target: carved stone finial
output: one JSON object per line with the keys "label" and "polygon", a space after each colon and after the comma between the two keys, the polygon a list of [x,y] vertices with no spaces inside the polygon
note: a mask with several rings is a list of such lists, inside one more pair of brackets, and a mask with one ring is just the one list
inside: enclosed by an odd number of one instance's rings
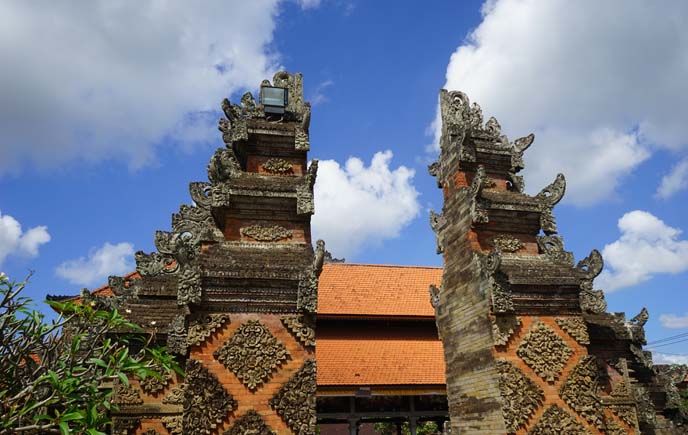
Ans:
{"label": "carved stone finial", "polygon": [[446,220],[442,214],[439,214],[431,210],[429,215],[430,221],[430,225],[436,237],[436,253],[440,254],[444,252],[444,248],[443,239],[441,235],[442,228],[446,225]]}
{"label": "carved stone finial", "polygon": [[531,133],[528,136],[520,138],[515,141],[512,146],[512,153],[511,157],[512,165],[511,171],[515,174],[524,168],[523,153],[530,147],[534,140],[535,135]]}
{"label": "carved stone finial", "polygon": [[242,172],[241,168],[233,151],[227,148],[218,148],[211,159],[207,169],[208,173],[208,179],[214,184],[224,182],[241,174]]}
{"label": "carved stone finial", "polygon": [[636,326],[640,326],[641,327],[645,325],[649,318],[649,314],[648,310],[644,307],[643,307],[638,315],[637,315],[630,320],[630,323]]}
{"label": "carved stone finial", "polygon": [[432,284],[429,286],[430,300],[431,304],[436,310],[438,306],[439,306],[441,289],[436,286],[437,285]]}
{"label": "carved stone finial", "polygon": [[601,272],[604,265],[603,258],[599,251],[594,248],[589,255],[578,263],[576,267],[579,270],[585,273],[586,278],[591,280],[598,276]]}
{"label": "carved stone finial", "polygon": [[563,174],[558,174],[554,182],[547,186],[539,193],[534,197],[540,202],[541,212],[540,218],[542,231],[547,235],[556,234],[558,231],[555,219],[552,210],[555,205],[563,198],[565,192],[566,184],[565,178]]}
{"label": "carved stone finial", "polygon": [[487,176],[483,165],[478,165],[469,189],[470,211],[473,223],[486,223],[490,220],[487,212],[480,203],[480,195],[484,187],[486,187],[489,182],[489,178]]}
{"label": "carved stone finial", "polygon": [[316,242],[315,256],[314,254],[313,269],[318,277],[321,274],[324,261],[325,249],[325,244],[324,240],[320,239]]}

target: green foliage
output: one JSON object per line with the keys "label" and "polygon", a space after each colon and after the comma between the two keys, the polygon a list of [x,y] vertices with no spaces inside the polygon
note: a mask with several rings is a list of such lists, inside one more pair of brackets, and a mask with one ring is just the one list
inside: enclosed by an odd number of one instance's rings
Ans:
{"label": "green foliage", "polygon": [[[417,435],[435,435],[442,433],[435,422],[420,422],[417,426]],[[381,435],[397,435],[396,423],[388,422],[374,423],[374,430]],[[402,426],[402,435],[410,435],[409,422],[404,422]]]}
{"label": "green foliage", "polygon": [[[29,280],[15,283],[0,273],[0,435],[27,433],[39,433],[103,435],[110,422],[108,410],[117,409],[110,401],[113,381],[128,382],[129,377],[161,376],[152,369],[159,366],[166,370],[180,371],[172,358],[162,348],[152,347],[152,337],[143,332],[140,327],[128,321],[115,310],[99,310],[91,303],[48,302],[60,315],[56,321],[48,323],[40,312],[36,311],[31,300],[20,295]],[[133,346],[140,350],[133,354],[129,351]]]}

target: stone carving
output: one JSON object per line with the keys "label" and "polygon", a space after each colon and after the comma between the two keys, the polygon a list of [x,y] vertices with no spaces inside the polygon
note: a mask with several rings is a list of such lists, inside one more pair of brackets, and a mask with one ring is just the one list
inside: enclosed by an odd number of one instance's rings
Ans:
{"label": "stone carving", "polygon": [[265,226],[257,225],[253,225],[241,228],[240,232],[243,236],[247,236],[262,242],[275,242],[284,239],[291,238],[293,234],[292,231],[278,225]]}
{"label": "stone carving", "polygon": [[512,313],[515,308],[513,303],[512,294],[509,285],[505,276],[501,274],[495,274],[495,276],[491,277],[492,301],[492,308],[494,313]]}
{"label": "stone carving", "polygon": [[169,433],[171,435],[183,435],[183,419],[181,415],[176,415],[174,416],[163,416],[161,421]]}
{"label": "stone carving", "polygon": [[525,151],[531,146],[534,140],[535,136],[531,132],[528,136],[520,138],[515,141],[512,146],[511,163],[512,167],[511,170],[514,174],[525,168],[523,159],[523,155]]}
{"label": "stone carving", "polygon": [[580,317],[567,317],[563,318],[557,318],[556,323],[566,332],[579,343],[583,345],[587,345],[590,344],[589,336],[586,324],[584,320]]}
{"label": "stone carving", "polygon": [[154,429],[150,428],[142,433],[142,435],[161,435]]}
{"label": "stone carving", "polygon": [[508,433],[515,433],[519,428],[524,427],[544,401],[544,392],[531,380],[516,367],[505,360],[496,360],[496,367],[499,374],[499,387],[501,396],[503,401],[502,410]]}
{"label": "stone carving", "polygon": [[591,433],[580,423],[565,411],[556,405],[553,405],[548,408],[535,426],[528,433],[528,435],[591,435]]}
{"label": "stone carving", "polygon": [[630,405],[612,405],[611,410],[625,423],[632,428],[638,428],[638,421],[636,411],[634,406]]}
{"label": "stone carving", "polygon": [[167,343],[168,351],[181,355],[185,355],[187,350],[187,345],[186,341],[187,335],[185,318],[187,317],[181,313],[175,317],[168,327],[167,336]]}
{"label": "stone carving", "polygon": [[604,428],[604,415],[602,411],[602,405],[598,395],[598,374],[599,372],[595,356],[586,355],[582,357],[578,364],[574,367],[565,382],[560,389],[560,397],[575,411],[591,424],[600,429]]}
{"label": "stone carving", "polygon": [[143,401],[137,389],[134,388],[131,384],[127,385],[118,380],[114,384],[114,391],[112,403],[117,405],[132,406],[139,405],[143,403]]}
{"label": "stone carving", "polygon": [[430,213],[430,225],[436,237],[436,242],[437,248],[435,253],[440,254],[444,251],[443,240],[441,234],[442,229],[446,224],[446,220],[442,214],[439,214],[431,210]]}
{"label": "stone carving", "polygon": [[297,202],[297,214],[301,215],[306,214],[313,214],[315,210],[314,206],[313,191],[313,187],[316,180],[318,164],[317,160],[313,159],[306,173],[302,178],[301,183],[296,186]]}
{"label": "stone carving", "polygon": [[520,319],[514,315],[498,315],[491,318],[493,329],[493,334],[494,344],[497,346],[507,345],[513,334],[517,331],[521,324]]}
{"label": "stone carving", "polygon": [[212,354],[219,361],[239,379],[250,391],[255,391],[259,385],[267,381],[271,376],[274,370],[289,358],[287,350],[283,344],[279,342],[259,320],[249,320],[240,326],[231,338]]}
{"label": "stone carving", "polygon": [[486,175],[484,167],[480,164],[476,170],[475,174],[469,189],[470,211],[473,223],[487,223],[489,219],[487,211],[480,203],[480,194],[490,179]]}
{"label": "stone carving", "polygon": [[316,435],[316,363],[314,359],[308,359],[299,370],[277,393],[270,401],[270,405],[294,433],[305,435]]}
{"label": "stone carving", "polygon": [[306,347],[314,347],[316,343],[315,330],[313,325],[314,323],[311,319],[303,315],[291,315],[283,317],[281,320],[284,326]]}
{"label": "stone carving", "polygon": [[207,168],[208,178],[213,184],[225,182],[240,175],[242,172],[241,168],[235,155],[231,148],[219,148],[213,155]]}
{"label": "stone carving", "polygon": [[442,186],[443,179],[442,177],[441,166],[439,161],[436,161],[429,165],[428,166],[428,172],[431,176],[436,178],[437,185],[440,189]]}
{"label": "stone carving", "polygon": [[253,410],[249,410],[235,422],[231,429],[225,431],[223,435],[276,435],[257,412]]}
{"label": "stone carving", "polygon": [[163,397],[162,402],[163,404],[167,404],[182,405],[184,398],[184,393],[187,385],[183,383],[173,388]]}
{"label": "stone carving", "polygon": [[601,272],[603,268],[604,264],[602,255],[594,248],[589,255],[589,256],[579,262],[576,266],[577,269],[584,273],[586,278],[591,280],[598,276]]}
{"label": "stone carving", "polygon": [[534,197],[539,200],[541,205],[541,213],[540,218],[542,231],[547,235],[557,234],[558,230],[556,224],[555,218],[552,211],[554,206],[563,198],[565,192],[566,184],[564,175],[560,173],[557,176],[554,182],[547,186],[539,193]]}
{"label": "stone carving", "polygon": [[140,424],[140,418],[136,417],[118,417],[113,417],[112,428],[112,435],[128,435],[132,431],[137,428]]}
{"label": "stone carving", "polygon": [[650,397],[649,391],[641,385],[634,385],[633,388],[636,401],[636,414],[639,422],[645,425],[656,426],[656,417],[654,405]]}
{"label": "stone carving", "polygon": [[183,398],[183,414],[182,425],[184,433],[203,434],[212,434],[217,426],[225,420],[228,412],[237,408],[237,403],[230,394],[226,392],[216,377],[207,370],[198,360],[189,359],[186,365],[186,385]]}
{"label": "stone carving", "polygon": [[265,171],[269,173],[283,175],[287,174],[292,173],[293,169],[293,164],[283,159],[277,158],[271,158],[265,162],[262,166]]}
{"label": "stone carving", "polygon": [[164,369],[158,366],[154,367],[154,369],[161,377],[150,375],[140,381],[140,385],[143,391],[150,395],[154,395],[164,390],[172,379],[172,377],[170,373]]}
{"label": "stone carving", "polygon": [[630,323],[635,326],[643,327],[645,325],[649,318],[649,314],[648,310],[644,307],[643,307],[638,315],[637,315],[630,320]]}
{"label": "stone carving", "polygon": [[440,302],[440,298],[441,288],[439,288],[433,284],[429,285],[429,289],[431,305],[436,309],[438,308]]}
{"label": "stone carving", "polygon": [[589,256],[579,262],[575,267],[585,275],[580,284],[581,291],[580,298],[581,309],[586,312],[596,314],[600,314],[606,312],[607,304],[602,290],[593,290],[593,284],[594,278],[600,274],[604,265],[602,255],[596,250],[592,250]]}
{"label": "stone carving", "polygon": [[188,333],[186,340],[188,345],[199,346],[205,342],[212,334],[224,324],[229,321],[229,315],[222,313],[212,313],[208,314],[199,314],[191,317],[189,321]]}
{"label": "stone carving", "polygon": [[573,253],[566,251],[565,252],[563,240],[560,236],[538,236],[537,239],[538,247],[540,253],[546,255],[552,262],[569,266],[574,266],[574,258]]}
{"label": "stone carving", "polygon": [[325,257],[325,242],[322,240],[317,240],[313,263],[309,268],[302,273],[299,281],[297,307],[299,311],[307,313],[317,313],[318,281],[323,265]]}
{"label": "stone carving", "polygon": [[221,103],[221,107],[226,117],[227,118],[221,118],[218,122],[218,129],[221,131],[223,140],[229,149],[235,142],[243,141],[248,139],[247,113],[246,108],[242,108],[236,105],[232,105],[229,100],[225,98]]}
{"label": "stone carving", "polygon": [[614,421],[608,421],[606,424],[606,429],[605,434],[608,435],[627,435],[628,433],[623,427],[616,422]]}
{"label": "stone carving", "polygon": [[553,382],[557,379],[573,352],[566,344],[562,338],[551,328],[542,322],[538,321],[533,324],[527,334],[523,339],[517,350],[517,355],[542,378],[548,382]]}
{"label": "stone carving", "polygon": [[519,250],[525,246],[522,241],[512,236],[504,235],[500,235],[492,238],[492,243],[493,247],[498,247],[501,251],[506,252],[515,252]]}
{"label": "stone carving", "polygon": [[192,245],[198,245],[204,240],[221,240],[225,238],[215,224],[209,208],[202,208],[198,206],[181,205],[179,213],[172,214],[172,227],[173,231],[180,234],[185,233],[190,235],[189,240]]}
{"label": "stone carving", "polygon": [[[452,146],[460,147],[464,144],[464,140],[471,125],[469,104],[469,100],[465,93],[457,91],[449,91],[442,89],[440,92],[440,111],[442,122],[442,134],[440,140],[440,145],[442,150],[448,149]],[[472,162],[475,160],[474,153]]]}

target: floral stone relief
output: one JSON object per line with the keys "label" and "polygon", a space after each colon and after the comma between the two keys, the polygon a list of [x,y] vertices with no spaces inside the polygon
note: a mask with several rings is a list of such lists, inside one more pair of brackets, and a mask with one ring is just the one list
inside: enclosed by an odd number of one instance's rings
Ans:
{"label": "floral stone relief", "polygon": [[517,350],[517,355],[532,369],[542,378],[548,382],[553,382],[557,379],[573,352],[559,335],[551,328],[542,322],[538,321],[532,326],[527,334],[523,339]]}

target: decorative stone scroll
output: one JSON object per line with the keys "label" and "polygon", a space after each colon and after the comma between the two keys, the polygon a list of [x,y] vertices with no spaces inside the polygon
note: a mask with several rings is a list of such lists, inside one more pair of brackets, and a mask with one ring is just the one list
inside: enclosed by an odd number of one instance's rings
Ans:
{"label": "decorative stone scroll", "polygon": [[537,242],[540,254],[544,255],[554,263],[570,266],[574,266],[574,257],[572,252],[565,251],[563,239],[559,236],[537,236]]}
{"label": "decorative stone scroll", "polygon": [[208,177],[211,183],[215,184],[225,182],[242,174],[242,171],[235,154],[231,148],[218,148],[212,157],[207,167]]}
{"label": "decorative stone scroll", "polygon": [[528,432],[528,435],[591,435],[591,433],[580,423],[565,411],[556,405],[551,405],[545,412],[533,429]]}
{"label": "decorative stone scroll", "polygon": [[270,405],[294,433],[302,435],[316,435],[316,363],[314,359],[308,359],[299,370],[277,393],[270,401]]}
{"label": "decorative stone scroll", "polygon": [[533,133],[532,133],[527,136],[515,140],[512,146],[511,163],[512,166],[511,171],[514,173],[518,172],[525,167],[523,159],[523,155],[525,151],[531,146],[533,142],[535,137]]}
{"label": "decorative stone scroll", "polygon": [[604,428],[604,415],[602,411],[602,404],[598,396],[598,383],[599,371],[596,360],[594,356],[587,355],[582,357],[578,364],[573,368],[565,382],[560,389],[560,397],[575,411],[591,424],[600,429]]}
{"label": "decorative stone scroll", "polygon": [[312,214],[315,212],[313,195],[313,188],[316,180],[318,164],[317,160],[313,159],[306,173],[302,178],[300,184],[296,185],[297,205],[297,214],[301,215],[306,214]]}
{"label": "decorative stone scroll", "polygon": [[249,390],[254,391],[271,377],[274,370],[289,358],[287,350],[283,344],[279,342],[259,320],[249,320],[240,326],[231,338],[226,341],[223,345],[213,353],[214,357],[236,376]]}
{"label": "decorative stone scroll", "polygon": [[212,334],[230,320],[228,315],[223,313],[211,313],[209,314],[203,314],[192,316],[189,321],[188,333],[186,339],[188,345],[199,346],[205,342]]}
{"label": "decorative stone scroll", "polygon": [[499,384],[500,394],[503,401],[502,410],[508,433],[515,433],[520,428],[526,425],[528,421],[542,404],[544,400],[544,392],[518,368],[505,360],[497,360],[496,365],[499,376]]}
{"label": "decorative stone scroll", "polygon": [[313,263],[301,275],[299,281],[297,301],[297,309],[302,312],[307,313],[317,313],[318,291],[318,281],[321,273],[325,258],[325,242],[322,240],[317,240]]}
{"label": "decorative stone scroll", "polygon": [[602,290],[593,290],[593,284],[594,278],[600,274],[604,266],[602,255],[596,250],[592,250],[589,256],[579,262],[575,267],[585,275],[580,284],[581,291],[580,294],[580,300],[581,308],[584,312],[596,314],[600,314],[606,312],[607,304]]}
{"label": "decorative stone scroll", "polygon": [[305,347],[314,347],[316,343],[315,331],[313,323],[315,323],[304,315],[292,315],[283,317],[281,320],[283,324]]}
{"label": "decorative stone scroll", "polygon": [[515,309],[513,301],[513,296],[508,283],[506,277],[501,274],[494,274],[497,275],[491,278],[492,286],[491,285],[492,306],[493,312],[498,314],[513,313]]}
{"label": "decorative stone scroll", "polygon": [[141,405],[143,401],[137,389],[132,386],[131,384],[127,385],[118,380],[114,384],[114,391],[112,403],[117,405],[132,406]]}
{"label": "decorative stone scroll", "polygon": [[172,379],[172,377],[170,373],[164,369],[156,365],[153,370],[155,370],[161,377],[150,375],[140,381],[140,385],[143,391],[150,395],[154,395],[164,390]]}
{"label": "decorative stone scroll", "polygon": [[564,175],[560,173],[557,176],[554,182],[547,186],[539,193],[535,197],[540,203],[541,212],[540,217],[540,222],[542,230],[546,235],[556,234],[558,231],[554,215],[553,214],[553,208],[563,197],[565,192],[566,184]]}
{"label": "decorative stone scroll", "polygon": [[223,435],[277,435],[265,422],[261,416],[254,410],[249,410],[235,422],[231,429],[223,433]]}
{"label": "decorative stone scroll", "polygon": [[436,246],[437,244],[436,253],[440,254],[444,252],[443,239],[441,233],[446,224],[446,220],[442,214],[439,214],[431,210],[430,213],[430,225],[436,237]]}
{"label": "decorative stone scroll", "polygon": [[587,326],[582,317],[565,317],[563,318],[556,318],[556,322],[560,328],[561,328],[573,338],[581,345],[588,345],[590,342]]}
{"label": "decorative stone scroll", "polygon": [[171,435],[183,435],[183,417],[180,415],[176,415],[174,416],[163,416],[161,421],[169,433]]}
{"label": "decorative stone scroll", "polygon": [[186,386],[184,390],[183,407],[183,418],[182,422],[183,432],[187,434],[211,434],[227,417],[227,413],[235,409],[238,404],[230,394],[226,392],[216,377],[205,368],[200,361],[189,359],[186,365]]}
{"label": "decorative stone scroll", "polygon": [[293,233],[292,231],[278,225],[265,226],[259,225],[253,225],[241,228],[240,233],[244,236],[250,237],[258,241],[265,242],[273,242],[292,237]]}
{"label": "decorative stone scroll", "polygon": [[476,170],[475,174],[469,189],[470,211],[473,223],[486,223],[490,220],[486,209],[480,204],[480,195],[484,187],[488,184],[489,180],[482,165],[479,165]]}
{"label": "decorative stone scroll", "polygon": [[532,325],[529,331],[522,341],[517,350],[517,355],[544,380],[551,383],[557,379],[573,352],[559,335],[551,328],[542,322],[538,321]]}
{"label": "decorative stone scroll", "polygon": [[279,158],[272,158],[263,163],[262,168],[267,172],[273,174],[285,175],[293,172],[293,164],[283,159]]}
{"label": "decorative stone scroll", "polygon": [[506,252],[515,252],[523,248],[524,244],[521,240],[515,237],[507,235],[500,235],[492,238],[492,243],[493,247],[498,247],[501,251]]}

